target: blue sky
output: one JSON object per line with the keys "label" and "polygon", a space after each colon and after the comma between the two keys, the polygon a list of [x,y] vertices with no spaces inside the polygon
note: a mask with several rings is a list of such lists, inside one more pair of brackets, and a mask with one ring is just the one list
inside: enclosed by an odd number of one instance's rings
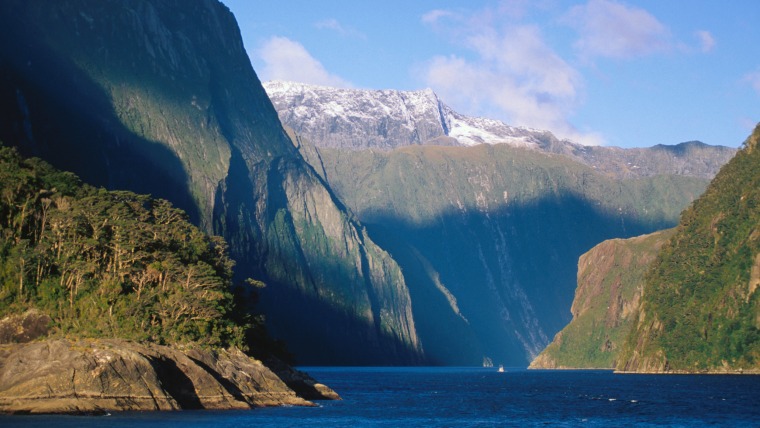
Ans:
{"label": "blue sky", "polygon": [[463,114],[500,119],[510,124],[545,129],[582,143],[638,147],[698,140],[708,143],[738,147],[760,119],[760,0],[629,0],[504,0],[388,0],[381,2],[361,0],[301,1],[222,0],[236,16],[253,66],[262,81],[278,79],[341,87],[411,90],[432,88],[446,104]]}

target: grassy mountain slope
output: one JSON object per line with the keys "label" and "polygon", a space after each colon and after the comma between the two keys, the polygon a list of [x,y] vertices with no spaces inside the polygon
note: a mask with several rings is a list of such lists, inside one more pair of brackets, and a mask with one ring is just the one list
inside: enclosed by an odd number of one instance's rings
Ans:
{"label": "grassy mountain slope", "polygon": [[76,172],[86,182],[112,189],[127,189],[166,198],[185,210],[203,230],[225,236],[240,277],[261,277],[269,286],[262,293],[261,307],[274,334],[286,340],[301,362],[322,363],[420,362],[422,352],[411,313],[411,301],[401,271],[393,259],[373,242],[293,147],[250,64],[233,15],[218,0],[121,1],[109,0],[11,1],[0,3],[0,23],[7,35],[0,44],[0,113],[5,119],[0,126],[0,137],[26,154],[40,155],[58,167]]}
{"label": "grassy mountain slope", "polygon": [[659,176],[629,180],[614,179],[563,156],[501,145],[469,147],[408,147],[390,151],[345,151],[323,148],[314,153],[303,140],[301,146],[316,170],[321,172],[342,200],[358,215],[372,237],[398,261],[407,277],[420,339],[431,361],[449,364],[478,364],[487,356],[497,363],[525,365],[549,343],[551,337],[570,321],[570,313],[558,308],[570,308],[575,288],[578,256],[606,238],[634,236],[675,225],[678,213],[705,189],[706,179],[678,176]]}
{"label": "grassy mountain slope", "polygon": [[659,254],[647,276],[640,309],[617,368],[626,371],[707,371],[760,370],[760,298],[756,290],[760,284],[760,160],[760,126],[758,126],[739,152],[716,176],[703,195],[684,211],[675,235]]}
{"label": "grassy mountain slope", "polygon": [[531,363],[530,368],[570,368],[611,369],[616,366],[618,357],[639,307],[644,275],[661,247],[673,235],[673,228],[647,235],[626,239],[616,239],[604,241],[581,256],[578,262],[578,284],[571,309],[573,320],[555,336],[552,342]]}

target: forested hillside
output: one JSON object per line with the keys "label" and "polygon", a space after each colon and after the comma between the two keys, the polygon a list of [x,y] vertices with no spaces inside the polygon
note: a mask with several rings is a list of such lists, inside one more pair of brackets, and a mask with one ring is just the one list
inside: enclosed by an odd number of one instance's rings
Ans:
{"label": "forested hillside", "polygon": [[571,310],[574,318],[531,363],[529,368],[564,368],[611,369],[615,366],[640,305],[643,286],[643,278],[662,245],[673,235],[673,228],[628,239],[613,239],[602,242],[580,257],[578,262],[577,287]]}
{"label": "forested hillside", "polygon": [[683,212],[676,234],[662,249],[647,275],[638,319],[627,341],[625,350],[617,369],[629,371],[724,371],[760,369],[760,293],[756,292],[760,284],[760,126],[758,126],[739,152],[718,174],[701,197]]}
{"label": "forested hillside", "polygon": [[244,312],[235,310],[232,293],[232,263],[223,239],[206,235],[187,221],[187,215],[166,201],[124,191],[109,191],[82,184],[74,174],[58,171],[39,159],[22,160],[14,150],[0,146],[0,286],[0,315],[20,314],[30,309],[36,309],[51,317],[52,335],[70,337],[113,337],[164,344],[193,343],[215,347],[237,346],[246,349],[246,331],[253,327]]}

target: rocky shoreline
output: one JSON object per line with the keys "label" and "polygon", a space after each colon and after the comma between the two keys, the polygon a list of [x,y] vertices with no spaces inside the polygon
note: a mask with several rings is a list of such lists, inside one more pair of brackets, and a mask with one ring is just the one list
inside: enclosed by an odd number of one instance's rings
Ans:
{"label": "rocky shoreline", "polygon": [[193,348],[182,349],[152,344],[143,344],[115,339],[89,339],[73,340],[57,339],[18,344],[0,345],[0,412],[23,414],[56,413],[67,414],[100,414],[116,411],[140,411],[198,409],[246,409],[281,405],[312,406],[311,399],[339,399],[338,394],[303,373],[282,364],[276,373],[259,361],[236,349],[212,350]]}

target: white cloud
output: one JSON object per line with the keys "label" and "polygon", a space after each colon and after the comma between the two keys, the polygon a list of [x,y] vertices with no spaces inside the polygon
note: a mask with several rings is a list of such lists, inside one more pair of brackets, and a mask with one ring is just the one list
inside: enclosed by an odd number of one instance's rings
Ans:
{"label": "white cloud", "polygon": [[424,24],[437,24],[441,19],[454,16],[453,12],[439,9],[435,9],[428,12],[423,15],[421,19]]}
{"label": "white cloud", "polygon": [[337,20],[332,18],[317,22],[313,25],[318,29],[334,31],[341,36],[346,37],[352,37],[362,39],[366,39],[366,35],[354,28],[345,26]]}
{"label": "white cloud", "polygon": [[[437,31],[443,31],[468,50],[466,55],[439,56],[431,59],[422,67],[421,74],[425,83],[436,91],[444,101],[466,114],[487,116],[500,119],[510,124],[550,130],[559,136],[587,144],[600,144],[604,140],[597,134],[580,132],[567,120],[580,102],[583,83],[581,75],[546,44],[538,27],[534,25],[515,24],[500,10],[487,10],[464,16],[445,11],[433,11],[423,16],[423,22],[434,24]],[[441,17],[447,17],[448,28],[442,25]]]}
{"label": "white cloud", "polygon": [[261,80],[283,80],[327,86],[342,87],[351,87],[350,82],[328,72],[323,65],[308,52],[303,45],[285,37],[274,36],[267,40],[255,53],[263,60],[264,65],[260,73]]}
{"label": "white cloud", "polygon": [[695,31],[695,35],[699,41],[700,49],[703,53],[707,53],[713,50],[716,45],[716,41],[710,32],[705,30]]}
{"label": "white cloud", "polygon": [[760,66],[755,71],[748,73],[744,76],[742,80],[749,85],[760,95]]}
{"label": "white cloud", "polygon": [[666,51],[672,48],[671,36],[667,27],[660,22],[652,15],[643,9],[628,6],[613,0],[589,0],[586,4],[575,6],[563,17],[562,21],[577,31],[580,38],[574,45],[580,57],[585,60],[590,60],[596,57],[602,57],[620,59],[626,59],[644,56],[658,52]]}

